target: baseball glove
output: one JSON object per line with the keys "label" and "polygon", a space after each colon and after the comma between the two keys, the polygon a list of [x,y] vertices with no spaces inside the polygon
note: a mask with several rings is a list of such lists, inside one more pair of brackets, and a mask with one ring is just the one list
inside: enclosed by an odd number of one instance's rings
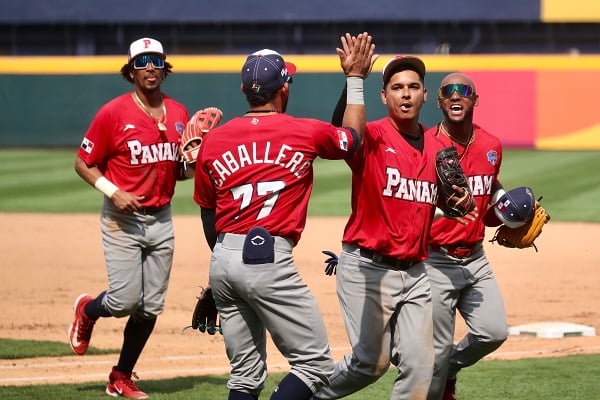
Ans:
{"label": "baseball glove", "polygon": [[499,226],[490,242],[497,242],[499,245],[511,248],[519,248],[521,249],[531,247],[538,251],[534,243],[541,233],[543,227],[550,219],[550,217],[543,206],[541,206],[539,202],[542,198],[535,202],[535,210],[533,216],[528,222],[521,226],[516,228],[511,228],[503,224]]}
{"label": "baseball glove", "polygon": [[[438,180],[438,185],[441,189],[441,194],[444,200],[438,207],[448,216],[453,218],[465,216],[475,208],[475,202],[466,177],[458,160],[458,155],[456,147],[453,146],[439,150],[436,156],[436,169]],[[461,188],[458,190],[454,187]]]}
{"label": "baseball glove", "polygon": [[203,333],[206,332],[210,335],[214,335],[216,332],[223,333],[218,320],[218,313],[212,292],[212,288],[209,284],[206,288],[202,288],[201,294],[197,297],[197,301],[192,316],[191,326],[187,326],[183,331],[189,328],[196,329]]}
{"label": "baseball glove", "polygon": [[212,128],[216,127],[222,118],[222,114],[221,110],[215,107],[210,107],[197,111],[187,123],[181,138],[181,143],[179,149],[180,154],[183,160],[189,163],[195,163],[197,159],[200,144],[204,135],[209,132]]}

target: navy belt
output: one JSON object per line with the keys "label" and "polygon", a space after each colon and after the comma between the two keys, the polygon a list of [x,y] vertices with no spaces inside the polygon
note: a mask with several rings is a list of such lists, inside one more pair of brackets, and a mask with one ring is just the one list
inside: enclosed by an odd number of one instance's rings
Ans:
{"label": "navy belt", "polygon": [[407,269],[418,263],[417,261],[399,259],[383,255],[364,248],[360,248],[360,253],[361,257],[367,258],[375,263],[388,268],[396,270],[400,270]]}

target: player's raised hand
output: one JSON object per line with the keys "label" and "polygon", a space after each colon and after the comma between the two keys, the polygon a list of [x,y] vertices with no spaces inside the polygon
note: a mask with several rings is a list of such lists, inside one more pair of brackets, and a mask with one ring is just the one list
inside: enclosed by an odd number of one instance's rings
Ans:
{"label": "player's raised hand", "polygon": [[373,38],[366,31],[355,37],[348,33],[341,37],[341,48],[336,48],[340,61],[341,66],[346,76],[356,76],[364,79],[369,75],[376,60],[378,59],[379,55],[375,54],[375,44],[372,42]]}

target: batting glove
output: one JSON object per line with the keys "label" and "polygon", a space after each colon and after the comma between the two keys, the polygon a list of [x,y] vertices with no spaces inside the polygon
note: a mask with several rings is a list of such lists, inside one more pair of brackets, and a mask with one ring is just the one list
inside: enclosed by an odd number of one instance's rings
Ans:
{"label": "batting glove", "polygon": [[330,251],[326,250],[321,252],[330,257],[328,258],[324,261],[326,265],[325,272],[326,275],[329,276],[336,274],[336,268],[338,264],[338,256],[334,253]]}

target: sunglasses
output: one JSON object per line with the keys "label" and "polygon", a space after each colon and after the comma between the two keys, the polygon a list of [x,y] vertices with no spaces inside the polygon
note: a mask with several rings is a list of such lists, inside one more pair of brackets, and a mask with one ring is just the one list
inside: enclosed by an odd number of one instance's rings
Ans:
{"label": "sunglasses", "polygon": [[286,77],[286,82],[290,83],[289,84],[293,83],[293,77],[290,75],[288,75],[287,79]]}
{"label": "sunglasses", "polygon": [[146,69],[148,64],[148,63],[152,63],[153,67],[157,69],[162,69],[165,65],[165,61],[161,56],[153,54],[146,54],[137,57],[134,59],[133,64],[134,69]]}
{"label": "sunglasses", "polygon": [[465,84],[449,84],[444,86],[440,87],[438,95],[441,98],[448,98],[452,97],[453,93],[457,92],[459,96],[464,97],[469,97],[475,94],[475,90],[472,86]]}

